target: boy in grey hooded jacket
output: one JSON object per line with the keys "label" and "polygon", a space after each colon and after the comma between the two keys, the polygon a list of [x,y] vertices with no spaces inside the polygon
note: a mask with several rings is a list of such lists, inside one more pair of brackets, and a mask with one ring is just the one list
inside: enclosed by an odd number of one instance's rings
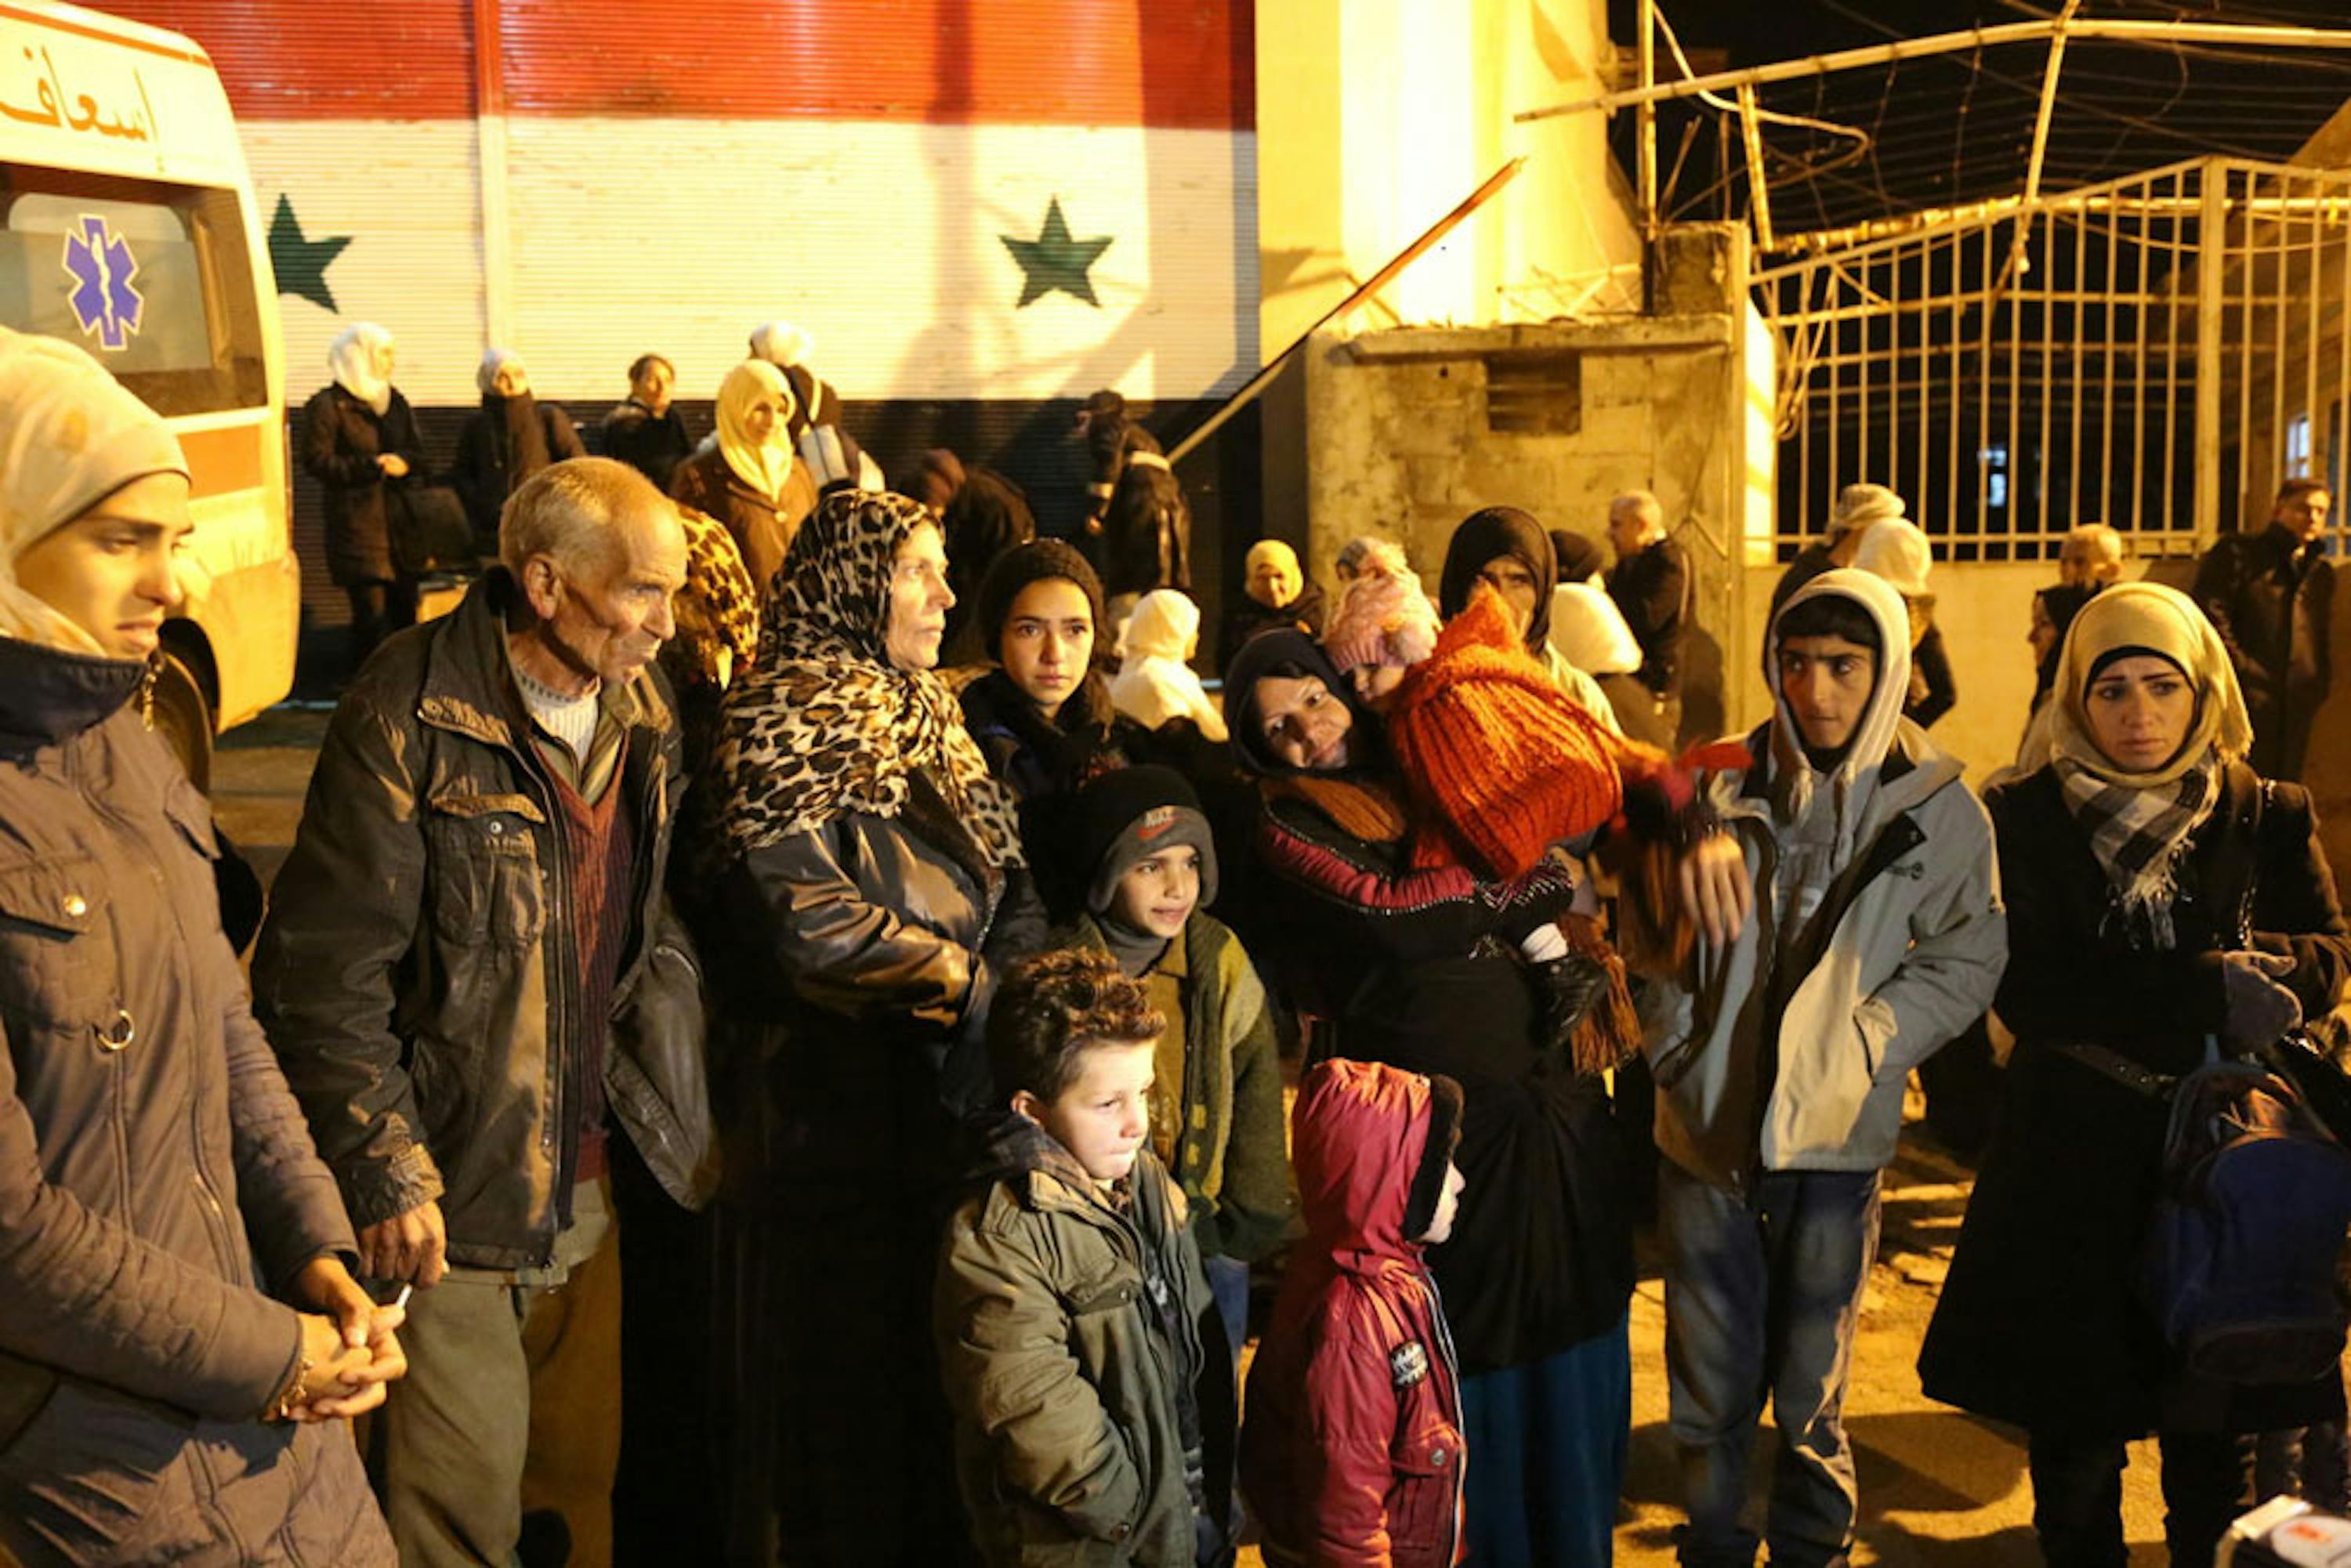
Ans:
{"label": "boy in grey hooded jacket", "polygon": [[1756,914],[1728,944],[1698,943],[1683,974],[1647,997],[1648,1051],[1656,1078],[1671,1425],[1681,1455],[1688,1523],[1678,1534],[1681,1563],[1751,1564],[1758,1538],[1740,1522],[1748,1458],[1767,1391],[1782,1438],[1765,1532],[1774,1565],[1843,1563],[1853,1539],[1858,1496],[1841,1416],[1854,1330],[1877,1232],[1879,1172],[1894,1154],[1907,1073],[1990,1006],[2007,952],[1989,819],[1952,758],[1901,716],[1909,683],[1910,627],[1902,600],[1874,576],[1836,569],[1802,586],[1774,616],[1763,653],[1775,716],[1747,738],[1750,766],[1708,774],[1702,784],[1724,829],[1738,838],[1757,891]]}

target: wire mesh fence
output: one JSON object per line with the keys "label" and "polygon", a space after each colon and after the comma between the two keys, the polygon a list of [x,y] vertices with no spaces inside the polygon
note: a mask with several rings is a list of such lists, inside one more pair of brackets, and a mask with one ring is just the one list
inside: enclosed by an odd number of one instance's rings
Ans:
{"label": "wire mesh fence", "polygon": [[2024,204],[2010,199],[1813,241],[1817,249],[1755,272],[1755,299],[1777,338],[1780,455],[1776,542],[1783,558],[1821,528],[1839,487],[1864,479],[1895,487],[1948,560],[2021,560],[2053,558],[2074,524],[2102,520],[2126,534],[2139,555],[2186,554],[2238,522],[2262,518],[2276,485],[2289,476],[2344,479],[2351,338],[2351,172],[2206,157]]}

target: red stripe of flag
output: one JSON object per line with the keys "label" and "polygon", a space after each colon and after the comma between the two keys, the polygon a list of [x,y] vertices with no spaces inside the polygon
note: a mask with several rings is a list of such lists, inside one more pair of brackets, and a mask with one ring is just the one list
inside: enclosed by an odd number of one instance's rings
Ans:
{"label": "red stripe of flag", "polygon": [[402,0],[392,5],[322,7],[316,0],[109,0],[113,12],[189,34],[215,61],[238,115],[255,120],[470,118],[481,105],[475,71],[475,5],[495,6],[498,78],[490,100],[514,114],[1092,125],[1244,131],[1255,123],[1251,0],[709,0],[689,8],[664,0]]}

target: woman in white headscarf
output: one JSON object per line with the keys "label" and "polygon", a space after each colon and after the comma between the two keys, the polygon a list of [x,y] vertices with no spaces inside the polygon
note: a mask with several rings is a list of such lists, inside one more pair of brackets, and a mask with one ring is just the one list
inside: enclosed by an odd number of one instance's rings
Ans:
{"label": "woman in white headscarf", "polygon": [[569,415],[559,406],[536,400],[523,360],[511,350],[494,349],[486,353],[476,371],[482,404],[460,430],[451,479],[462,498],[481,555],[495,556],[498,521],[507,498],[532,475],[551,464],[588,455]]}
{"label": "woman in white headscarf", "polygon": [[391,539],[392,488],[422,477],[426,464],[423,444],[406,399],[391,383],[396,360],[394,340],[386,328],[362,321],[336,337],[328,355],[333,381],[307,402],[302,418],[298,461],[323,490],[328,568],[333,581],[348,592],[351,608],[354,664],[364,659],[386,632],[413,622],[415,591],[394,568]]}
{"label": "woman in white headscarf", "polygon": [[245,980],[219,924],[210,811],[141,714],[165,619],[181,599],[174,558],[191,530],[187,465],[162,422],[77,347],[0,329],[0,1562],[30,1565],[335,1563],[392,1568],[394,1553],[342,1417],[373,1406],[402,1370],[397,1309],[377,1309],[351,1278],[356,1246],[340,1198],[250,1010]]}
{"label": "woman in white headscarf", "polygon": [[2017,1037],[2002,1116],[1919,1360],[1929,1396],[2027,1428],[2036,1527],[2048,1562],[2061,1564],[2123,1562],[2119,1479],[2126,1441],[2154,1433],[2160,1438],[2171,1562],[2208,1563],[2252,1477],[2238,1436],[2342,1418],[2341,1378],[2229,1388],[2188,1374],[2140,1295],[2141,1241],[2158,1195],[2168,1112],[2166,1081],[2202,1063],[2210,1039],[2232,1053],[2253,1050],[2334,1004],[2351,975],[2351,941],[2304,789],[2262,779],[2243,761],[2252,732],[2225,645],[2192,600],[2168,588],[2141,581],[2110,587],[2081,610],[2068,630],[2051,697],[2035,719],[2017,776],[1986,792],[1998,841],[2011,954],[1995,1007]]}
{"label": "woman in white headscarf", "polygon": [[673,497],[723,522],[737,544],[754,581],[763,595],[786,557],[793,534],[818,502],[818,486],[794,452],[789,428],[797,402],[781,369],[756,358],[740,362],[726,376],[717,395],[716,440],[677,468],[670,486]]}

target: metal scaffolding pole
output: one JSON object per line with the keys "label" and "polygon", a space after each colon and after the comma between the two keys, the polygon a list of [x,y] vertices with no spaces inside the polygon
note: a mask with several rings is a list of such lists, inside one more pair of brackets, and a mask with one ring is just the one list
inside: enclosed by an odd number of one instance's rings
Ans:
{"label": "metal scaffolding pole", "polygon": [[2074,38],[2141,43],[2163,47],[2189,44],[2261,47],[2351,49],[2351,30],[2294,26],[2077,17],[2067,23],[2053,19],[1974,28],[1659,83],[1519,112],[1513,120],[1527,122],[1582,112],[1606,111],[1868,67],[2003,45],[2051,40],[2063,29]]}

